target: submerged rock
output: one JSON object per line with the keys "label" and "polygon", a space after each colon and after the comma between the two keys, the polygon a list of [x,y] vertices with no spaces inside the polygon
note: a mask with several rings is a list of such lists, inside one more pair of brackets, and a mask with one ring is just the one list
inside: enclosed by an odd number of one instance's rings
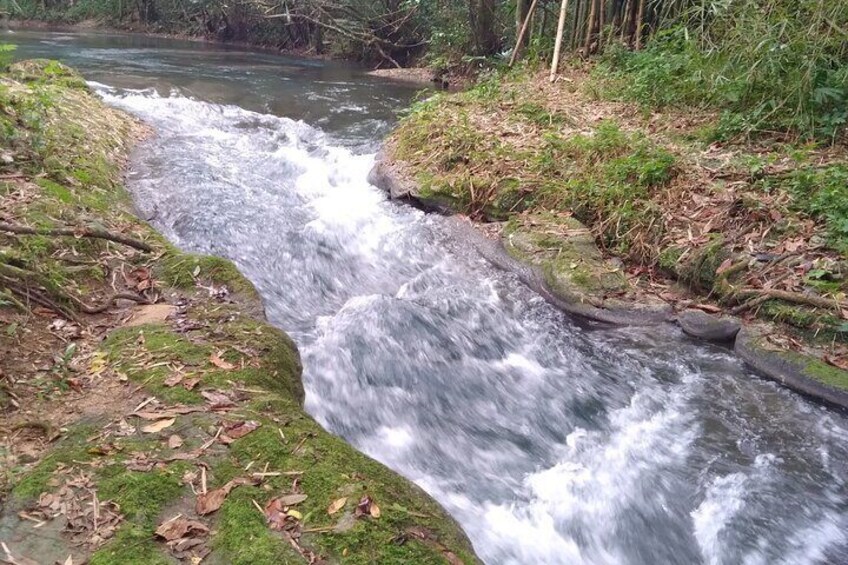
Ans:
{"label": "submerged rock", "polygon": [[733,340],[740,330],[741,324],[738,320],[728,317],[716,317],[699,310],[687,310],[678,315],[678,322],[684,332],[688,335],[709,341],[722,342],[728,342]]}

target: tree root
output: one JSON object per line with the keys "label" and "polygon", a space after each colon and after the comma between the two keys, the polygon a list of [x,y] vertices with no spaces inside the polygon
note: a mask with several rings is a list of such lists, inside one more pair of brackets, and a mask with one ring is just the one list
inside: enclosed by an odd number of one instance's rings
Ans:
{"label": "tree root", "polygon": [[66,228],[35,228],[2,222],[0,222],[0,231],[22,235],[68,236],[75,237],[82,237],[109,240],[118,243],[137,249],[144,252],[153,252],[153,247],[145,243],[119,234],[115,234],[104,230],[84,227]]}
{"label": "tree root", "polygon": [[770,299],[775,299],[796,304],[840,312],[845,309],[848,309],[848,305],[839,301],[818,296],[808,295],[794,292],[770,289],[769,290],[757,289],[742,289],[732,294],[735,299],[747,300],[739,306],[733,309],[730,313],[737,314],[760,305]]}
{"label": "tree root", "polygon": [[0,291],[0,300],[6,301],[24,313],[26,313],[30,310],[21,302],[17,299],[15,297],[11,290],[4,291]]}
{"label": "tree root", "polygon": [[[92,306],[87,304],[82,300],[57,288],[46,281],[42,280],[38,273],[0,262],[0,283],[13,293],[19,296],[26,302],[31,302],[54,311],[77,324],[81,322],[75,311],[90,315],[104,312],[118,299],[128,300],[142,304],[150,304],[148,299],[135,293],[123,292],[114,293],[99,305]],[[74,305],[72,307],[67,306],[62,303]],[[15,302],[22,304],[19,300]]]}
{"label": "tree root", "polygon": [[79,310],[86,314],[98,314],[104,312],[111,306],[113,302],[120,299],[132,301],[141,304],[150,304],[149,300],[139,295],[132,293],[120,292],[111,295],[101,304],[97,306],[89,306],[76,297],[70,296],[69,297],[76,305]]}

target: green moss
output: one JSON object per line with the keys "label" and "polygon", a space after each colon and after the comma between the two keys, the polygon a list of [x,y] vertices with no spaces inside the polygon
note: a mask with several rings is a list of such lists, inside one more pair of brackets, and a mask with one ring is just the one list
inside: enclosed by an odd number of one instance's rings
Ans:
{"label": "green moss", "polygon": [[623,272],[604,259],[587,228],[572,217],[542,213],[511,220],[507,225],[503,235],[505,248],[510,255],[522,261],[537,265],[541,268],[548,287],[564,298],[581,302],[590,296],[599,300],[609,293],[620,293],[629,287]]}
{"label": "green moss", "polygon": [[818,320],[819,316],[814,309],[787,304],[778,300],[769,300],[763,306],[763,310],[765,315],[777,321],[784,322],[801,329],[806,329],[812,327]]}
{"label": "green moss", "polygon": [[685,249],[681,247],[669,247],[662,250],[658,257],[658,264],[666,273],[677,275],[679,271],[679,261],[685,251]]}
{"label": "green moss", "polygon": [[162,258],[157,268],[157,275],[162,281],[171,286],[179,288],[191,288],[195,286],[197,280],[207,280],[220,285],[225,285],[232,291],[244,294],[249,297],[258,297],[258,293],[252,283],[245,278],[231,261],[218,257],[183,253],[171,248],[167,254]]}
{"label": "green moss", "polygon": [[[381,508],[382,517],[354,520],[349,530],[336,532],[306,533],[301,542],[329,560],[350,563],[443,563],[444,559],[440,552],[416,541],[395,544],[405,529],[414,525],[429,529],[465,562],[474,562],[474,558],[456,526],[426,494],[383,466],[359,453],[339,439],[326,433],[310,418],[292,406],[274,403],[275,413],[285,414],[284,426],[263,418],[263,427],[231,444],[230,456],[236,460],[214,468],[216,482],[227,480],[234,470],[251,461],[271,469],[286,471],[303,471],[299,486],[308,497],[299,507],[306,528],[328,528],[336,525],[345,512],[330,517],[325,510],[335,499],[348,497],[347,512],[351,511],[362,495],[370,495]],[[269,489],[241,487],[232,493],[225,504],[214,543],[226,552],[228,560],[237,563],[265,563],[288,562],[290,554],[275,535],[269,534],[252,501],[263,505],[277,493],[287,491],[291,482],[290,477],[268,480]]]}
{"label": "green moss", "polygon": [[[163,384],[172,373],[173,369],[169,366],[169,362],[184,367],[188,376],[193,368],[201,368],[209,365],[209,358],[214,352],[213,347],[194,344],[185,337],[171,331],[166,325],[150,325],[120,329],[111,333],[101,346],[115,370],[121,372],[134,381],[142,383],[159,398],[168,402],[192,404],[201,403],[203,400],[198,393],[185,390],[182,386],[168,387]],[[135,354],[140,348],[151,354],[151,361],[140,361],[135,358]]]}
{"label": "green moss", "polygon": [[154,542],[152,533],[149,528],[142,527],[133,523],[128,523],[121,527],[113,540],[109,542],[94,553],[89,561],[90,565],[172,565],[174,561],[166,557],[162,552],[159,545]]}
{"label": "green moss", "polygon": [[111,500],[117,503],[126,519],[141,525],[152,526],[165,505],[179,497],[184,487],[180,482],[181,472],[173,468],[143,472],[129,471],[122,463],[105,467],[98,471],[98,483],[99,495],[102,500]]}
{"label": "green moss", "polygon": [[77,462],[86,462],[95,457],[89,450],[88,438],[97,433],[98,428],[92,424],[87,423],[76,425],[70,428],[59,441],[58,445],[49,453],[32,469],[25,474],[14,486],[12,493],[16,499],[26,502],[35,499],[44,492],[51,490],[49,484],[57,468],[61,465],[72,466]]}
{"label": "green moss", "polygon": [[848,371],[845,371],[818,360],[814,359],[808,361],[804,369],[805,374],[815,379],[831,386],[845,390],[848,390]]}
{"label": "green moss", "polygon": [[37,179],[36,183],[44,189],[45,193],[50,196],[57,199],[66,204],[71,204],[74,199],[72,191],[65,187],[55,182],[48,179]]}
{"label": "green moss", "polygon": [[268,494],[256,487],[241,487],[232,492],[220,510],[217,531],[214,541],[214,547],[226,553],[228,562],[235,565],[282,564],[294,564],[303,562],[303,558],[279,535],[271,531],[267,526],[264,516],[257,511],[252,501],[268,499]]}
{"label": "green moss", "polygon": [[12,493],[15,498],[22,501],[30,501],[39,497],[42,493],[51,490],[49,485],[54,473],[60,464],[73,465],[73,461],[86,461],[92,458],[84,447],[78,446],[74,447],[59,447],[46,456],[14,486]]}

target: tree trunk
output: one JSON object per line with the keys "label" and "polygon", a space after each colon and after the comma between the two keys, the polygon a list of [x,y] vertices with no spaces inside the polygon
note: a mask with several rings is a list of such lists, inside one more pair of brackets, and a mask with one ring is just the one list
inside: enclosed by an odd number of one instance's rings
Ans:
{"label": "tree trunk", "polygon": [[635,49],[637,50],[641,49],[642,45],[643,23],[645,8],[645,0],[640,0],[638,12],[637,17],[636,28],[636,32]]}
{"label": "tree trunk", "polygon": [[495,0],[469,0],[468,4],[469,14],[469,20],[472,32],[475,54],[479,55],[488,56],[496,54],[500,49],[500,40],[495,30],[496,20]]}
{"label": "tree trunk", "polygon": [[[516,0],[516,22],[515,24],[516,38],[518,38],[529,11],[530,0]],[[529,36],[522,38],[520,43],[516,43],[517,48],[521,49],[525,47],[529,44]]]}
{"label": "tree trunk", "polygon": [[598,0],[590,0],[591,5],[589,14],[586,25],[586,32],[584,46],[584,56],[589,56],[591,53],[591,45],[593,32],[595,27],[595,23],[597,14],[597,4]]}
{"label": "tree trunk", "polygon": [[554,50],[550,73],[550,82],[554,82],[558,70],[562,43],[568,4],[568,0],[561,0],[561,4]]}
{"label": "tree trunk", "polygon": [[533,0],[530,6],[524,21],[520,29],[516,40],[516,44],[509,62],[509,66],[512,66],[517,59],[521,51],[520,46],[524,41],[525,37],[529,36],[528,31],[538,0]]}

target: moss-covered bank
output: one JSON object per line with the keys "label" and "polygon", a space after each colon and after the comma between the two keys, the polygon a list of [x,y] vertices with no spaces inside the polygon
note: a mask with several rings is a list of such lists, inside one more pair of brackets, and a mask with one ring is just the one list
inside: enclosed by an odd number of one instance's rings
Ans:
{"label": "moss-covered bank", "polygon": [[[477,560],[461,528],[432,499],[414,485],[325,431],[303,409],[301,367],[296,347],[286,335],[263,321],[261,302],[251,284],[226,260],[180,253],[131,213],[131,203],[121,184],[121,165],[133,140],[145,134],[143,126],[102,104],[75,72],[53,61],[19,63],[0,77],[0,153],[0,264],[5,265],[0,282],[0,393],[0,455],[2,459],[0,530],[14,557],[46,562],[89,559],[91,564],[198,562],[260,564],[315,562],[374,563],[471,563]],[[195,525],[171,538],[166,527],[190,518]],[[89,235],[93,229],[133,241],[135,246]],[[228,484],[219,509],[205,505]]]}
{"label": "moss-covered bank", "polygon": [[[781,348],[809,355],[842,375],[848,367],[848,242],[844,228],[848,223],[848,150],[843,146],[794,145],[777,137],[717,142],[722,125],[717,115],[694,110],[649,112],[636,105],[615,100],[613,89],[599,74],[573,68],[557,84],[550,84],[545,76],[528,69],[485,80],[466,92],[434,95],[416,105],[388,140],[371,178],[397,198],[408,199],[427,209],[461,213],[493,226],[507,253],[536,268],[545,290],[572,311],[612,321],[601,313],[649,307],[649,316],[618,316],[648,324],[674,317],[658,315],[664,305],[680,312],[690,308],[742,317],[748,323],[771,324],[768,338]],[[713,333],[694,327],[701,318],[691,317],[687,325],[692,335]],[[840,386],[844,379],[828,379],[828,386]]]}

